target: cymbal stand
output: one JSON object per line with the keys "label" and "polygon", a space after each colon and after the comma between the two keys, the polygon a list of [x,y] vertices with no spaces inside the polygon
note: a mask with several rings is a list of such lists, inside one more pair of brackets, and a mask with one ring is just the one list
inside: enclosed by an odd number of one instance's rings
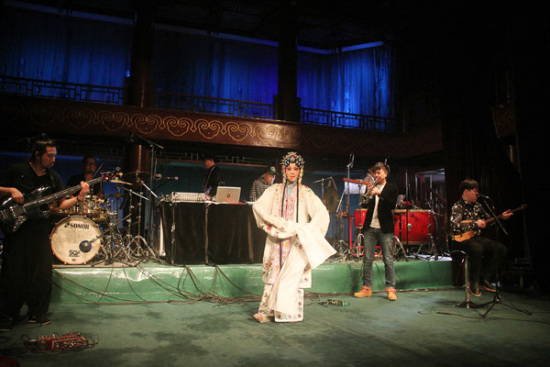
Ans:
{"label": "cymbal stand", "polygon": [[141,215],[142,201],[145,200],[149,200],[149,199],[131,189],[124,188],[129,194],[128,200],[130,204],[129,211],[131,215],[133,208],[132,194],[140,198],[138,202],[138,208],[137,223],[134,224],[138,226],[138,231],[136,236],[133,236],[131,232],[132,226],[133,225],[131,216],[125,218],[128,224],[127,227],[127,232],[123,239],[123,244],[121,247],[125,249],[123,252],[131,258],[141,258],[145,255],[143,252],[143,248],[142,244],[146,244],[147,242],[144,237],[141,236]]}
{"label": "cymbal stand", "polygon": [[[149,186],[152,187],[153,185],[153,180],[156,175],[157,154],[157,150],[164,150],[164,147],[159,144],[139,135],[133,134],[133,136],[137,137],[148,145],[150,149],[150,159],[149,182]],[[152,189],[149,192],[149,203],[148,212],[147,231],[146,235],[149,241],[145,241],[144,238],[145,243],[150,242],[153,237],[151,231],[153,224],[152,217],[153,213],[152,196]]]}
{"label": "cymbal stand", "polygon": [[119,216],[120,200],[123,195],[121,185],[117,184],[116,183],[117,193],[108,196],[113,196],[116,200],[107,200],[107,216],[106,221],[107,229],[102,230],[102,237],[108,240],[102,241],[102,245],[100,248],[100,254],[102,253],[104,257],[104,260],[100,261],[109,264],[113,263],[114,257],[114,250],[116,246],[114,238],[115,236],[114,231],[119,232],[117,226],[123,221],[118,218]]}
{"label": "cymbal stand", "polygon": [[406,251],[399,237],[394,235],[394,258],[396,258],[400,251],[401,252],[407,263],[408,261],[408,259]]}
{"label": "cymbal stand", "polygon": [[[149,257],[153,257],[156,260],[160,259],[158,255],[155,251],[153,247],[151,247],[144,237],[138,236],[135,239],[142,243],[148,251],[149,255]],[[160,198],[157,195],[149,186],[148,187],[142,179],[141,184],[149,193],[149,196],[152,201],[153,197],[156,199]],[[152,209],[153,208],[153,204],[148,198],[144,198],[149,201],[149,205]],[[152,225],[151,225],[148,232],[150,233],[151,231]],[[152,223],[152,221],[150,217],[148,222]],[[150,216],[151,217],[152,216],[152,212],[151,211]],[[149,236],[150,239],[152,239],[152,236]]]}
{"label": "cymbal stand", "polygon": [[[134,266],[132,257],[125,243],[129,234],[123,236],[120,228],[121,223],[130,220],[132,215],[130,212],[126,217],[120,218],[117,210],[112,211],[108,211],[108,215],[107,222],[108,228],[104,230],[101,236],[105,238],[101,249],[106,257],[104,261],[107,264],[111,264],[117,261],[121,262],[129,266]],[[118,208],[120,196],[117,194],[116,207]]]}
{"label": "cymbal stand", "polygon": [[[355,241],[353,246],[350,250],[348,257],[351,258],[357,259],[363,256],[364,256],[364,242],[363,227],[361,223],[360,224],[357,228],[356,226],[357,233]],[[360,220],[361,222],[361,217]]]}
{"label": "cymbal stand", "polygon": [[[437,248],[434,241],[432,225],[431,223],[430,216],[434,216],[434,221],[435,223],[435,218],[434,213],[430,208],[428,211],[428,231],[426,236],[427,242],[429,246],[429,254],[434,256],[434,260],[438,260],[438,253]],[[422,248],[424,245],[424,243],[421,243],[415,256],[418,258]]]}
{"label": "cymbal stand", "polygon": [[[125,218],[118,220],[118,212],[114,211],[115,212],[110,211],[108,219],[108,228],[98,237],[103,239],[101,249],[104,253],[105,259],[91,266],[95,266],[102,262],[106,264],[113,264],[117,260],[129,266],[133,265],[129,262],[132,260],[130,255],[126,250],[123,244],[124,240],[119,227],[123,221],[131,217],[131,213]],[[120,253],[124,253],[125,259],[119,258]]]}
{"label": "cymbal stand", "polygon": [[[357,234],[353,245],[348,255],[349,258],[357,259],[364,256],[364,241],[362,217],[360,215],[359,220],[359,224],[356,228]],[[358,187],[360,193],[362,184],[359,183]]]}
{"label": "cymbal stand", "polygon": [[399,227],[398,225],[399,231],[399,236],[394,235],[394,258],[397,258],[398,253],[399,255],[399,249],[402,253],[404,258],[405,258],[406,262],[408,262],[408,259],[407,254],[403,245],[400,239],[401,237],[402,239],[402,215],[399,215]]}
{"label": "cymbal stand", "polygon": [[[344,190],[339,200],[338,205],[336,211],[336,216],[338,219],[338,240],[336,244],[332,246],[337,249],[339,255],[343,260],[347,255],[351,244],[348,245],[342,238],[342,233],[344,228],[343,217],[343,212],[341,211],[341,207],[342,201],[346,190]],[[348,215],[350,213],[344,213]]]}

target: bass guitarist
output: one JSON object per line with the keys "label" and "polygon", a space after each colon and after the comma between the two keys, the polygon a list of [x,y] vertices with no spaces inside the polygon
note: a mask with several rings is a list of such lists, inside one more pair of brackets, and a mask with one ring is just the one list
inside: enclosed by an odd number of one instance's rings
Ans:
{"label": "bass guitarist", "polygon": [[[466,179],[461,182],[459,190],[462,194],[461,198],[453,206],[451,212],[451,230],[453,240],[451,244],[451,248],[466,252],[469,256],[470,292],[475,296],[481,296],[480,290],[495,292],[496,290],[491,284],[489,280],[493,278],[497,271],[500,264],[505,260],[507,253],[507,248],[499,242],[482,236],[481,232],[492,220],[478,199],[479,195],[479,184],[476,180]],[[513,214],[510,209],[501,214],[499,218],[506,220],[510,218]]]}
{"label": "bass guitarist", "polygon": [[[26,217],[24,223],[13,232],[6,231],[2,257],[2,264],[0,276],[0,327],[4,330],[10,330],[18,319],[20,310],[26,302],[28,311],[28,322],[37,323],[44,325],[51,323],[46,316],[48,311],[52,289],[52,260],[53,256],[49,239],[49,235],[52,229],[50,220],[45,217],[48,212],[49,203],[42,208],[34,212],[24,213]],[[19,205],[29,200],[25,198],[42,186],[51,188],[50,193],[61,191],[64,187],[59,174],[52,170],[57,154],[55,141],[45,138],[33,144],[31,157],[28,162],[13,165],[0,176],[0,195],[6,196]],[[81,181],[78,195],[69,199],[60,198],[59,208],[66,209],[76,204],[78,200],[83,200],[89,190],[89,185]]]}

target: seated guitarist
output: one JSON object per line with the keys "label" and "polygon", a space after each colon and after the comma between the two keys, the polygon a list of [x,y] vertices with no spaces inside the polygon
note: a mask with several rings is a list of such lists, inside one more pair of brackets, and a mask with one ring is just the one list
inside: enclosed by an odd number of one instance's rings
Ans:
{"label": "seated guitarist", "polygon": [[[13,233],[5,233],[0,280],[0,327],[3,331],[11,329],[19,317],[20,310],[26,302],[28,311],[28,322],[38,323],[45,325],[50,323],[46,316],[49,306],[52,289],[52,251],[49,238],[52,228],[50,220],[36,210],[21,214],[27,218]],[[6,201],[13,200],[15,205],[32,202],[31,193],[40,187],[51,187],[53,193],[63,190],[63,185],[60,177],[52,168],[56,160],[57,150],[55,143],[48,139],[35,142],[31,151],[30,161],[13,165],[0,175],[0,195],[8,195]],[[77,196],[69,199],[60,199],[59,208],[65,209],[75,205],[78,200],[83,200],[88,193],[89,187],[88,183],[82,182]]]}
{"label": "seated guitarist", "polygon": [[[480,289],[491,292],[496,291],[489,281],[496,273],[500,264],[505,260],[507,252],[507,248],[502,244],[494,240],[481,236],[481,230],[487,227],[490,216],[486,211],[481,203],[478,202],[479,188],[478,181],[467,179],[461,182],[459,189],[463,196],[453,205],[451,213],[451,228],[453,240],[451,244],[452,248],[466,252],[469,256],[470,291],[475,296],[481,296]],[[512,211],[508,210],[499,216],[503,219],[508,219],[513,215]]]}

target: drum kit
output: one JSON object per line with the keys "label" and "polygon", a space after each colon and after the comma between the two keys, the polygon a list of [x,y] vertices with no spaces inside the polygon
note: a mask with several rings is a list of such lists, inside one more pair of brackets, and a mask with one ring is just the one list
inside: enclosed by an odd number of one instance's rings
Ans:
{"label": "drum kit", "polygon": [[133,197],[137,196],[141,199],[148,199],[131,189],[132,183],[118,179],[113,179],[106,181],[116,185],[117,192],[109,195],[105,198],[95,195],[87,195],[84,201],[66,210],[51,208],[56,223],[50,235],[50,241],[54,255],[64,264],[77,265],[88,264],[93,262],[93,266],[101,263],[110,264],[118,262],[128,265],[134,265],[146,259],[156,256],[155,252],[149,247],[146,240],[140,235],[132,235],[130,229],[132,225],[131,213],[123,218],[119,210],[122,198],[130,204],[130,212],[132,208]]}

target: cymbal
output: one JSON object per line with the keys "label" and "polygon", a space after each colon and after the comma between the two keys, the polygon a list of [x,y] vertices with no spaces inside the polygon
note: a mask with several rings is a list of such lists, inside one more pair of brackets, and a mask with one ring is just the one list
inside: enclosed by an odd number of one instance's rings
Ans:
{"label": "cymbal", "polygon": [[111,179],[109,182],[117,184],[130,185],[132,185],[132,183],[120,180],[115,178],[116,179]]}
{"label": "cymbal", "polygon": [[125,193],[115,193],[108,195],[107,199],[108,198],[112,197],[115,198],[120,198],[125,196],[127,194]]}
{"label": "cymbal", "polygon": [[322,200],[326,207],[330,214],[336,211],[338,204],[338,193],[336,188],[332,186],[326,190],[326,191],[323,196]]}

